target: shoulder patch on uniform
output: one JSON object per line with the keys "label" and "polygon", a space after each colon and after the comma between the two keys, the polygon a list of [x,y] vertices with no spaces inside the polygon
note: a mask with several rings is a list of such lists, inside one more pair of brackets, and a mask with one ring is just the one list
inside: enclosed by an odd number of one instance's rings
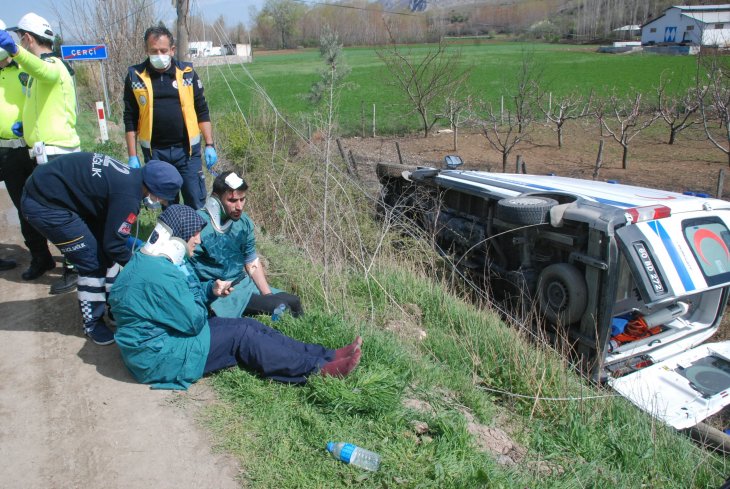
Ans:
{"label": "shoulder patch on uniform", "polygon": [[49,63],[55,63],[56,61],[57,60],[53,57],[46,57],[48,58],[44,58],[44,62],[45,61]]}
{"label": "shoulder patch on uniform", "polygon": [[129,222],[125,221],[119,226],[118,232],[120,235],[129,236],[131,233],[131,225]]}
{"label": "shoulder patch on uniform", "polygon": [[130,213],[127,218],[126,221],[127,222],[131,223],[129,224],[134,224],[137,218],[137,215],[134,213]]}
{"label": "shoulder patch on uniform", "polygon": [[199,78],[198,81],[198,88],[201,89],[203,88],[203,85],[201,80]]}
{"label": "shoulder patch on uniform", "polygon": [[22,72],[21,71],[18,75],[18,78],[20,82],[23,86],[27,86],[29,78],[29,77],[28,73]]}

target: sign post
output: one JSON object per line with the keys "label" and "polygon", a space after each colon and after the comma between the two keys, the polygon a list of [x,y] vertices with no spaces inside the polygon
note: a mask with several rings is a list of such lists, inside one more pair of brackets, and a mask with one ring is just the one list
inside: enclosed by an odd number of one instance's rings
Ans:
{"label": "sign post", "polygon": [[105,114],[104,107],[104,103],[100,101],[96,101],[96,107],[97,117],[101,135],[101,141],[105,142],[109,140]]}
{"label": "sign post", "polygon": [[107,48],[105,44],[97,44],[93,45],[61,45],[61,58],[68,61],[100,61],[100,74],[102,81],[105,102],[106,102],[107,113],[111,116],[111,108],[109,104],[109,100],[107,86],[103,64],[103,60],[107,59]]}

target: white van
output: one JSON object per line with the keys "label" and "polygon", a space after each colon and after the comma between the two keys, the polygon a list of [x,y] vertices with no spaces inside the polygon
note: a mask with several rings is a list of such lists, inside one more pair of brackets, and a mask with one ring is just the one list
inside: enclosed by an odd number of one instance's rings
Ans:
{"label": "white van", "polygon": [[457,170],[462,160],[452,156],[446,158],[448,169],[416,168],[387,164],[378,165],[377,172],[382,185],[381,206],[410,219],[431,234],[441,251],[455,256],[459,265],[533,301],[558,337],[566,337],[585,370],[595,381],[606,382],[641,408],[678,429],[691,427],[730,404],[730,341],[699,345],[716,333],[730,292],[730,202],[635,186],[547,175],[508,174]]}

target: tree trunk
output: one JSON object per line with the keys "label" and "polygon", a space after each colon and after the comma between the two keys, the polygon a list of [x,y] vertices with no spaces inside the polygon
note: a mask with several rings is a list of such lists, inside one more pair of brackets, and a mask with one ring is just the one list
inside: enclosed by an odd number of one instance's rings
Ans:
{"label": "tree trunk", "polygon": [[623,170],[627,169],[628,163],[628,145],[623,145],[622,165]]}
{"label": "tree trunk", "polygon": [[502,169],[503,173],[506,173],[507,162],[508,162],[509,151],[503,151],[502,156]]}
{"label": "tree trunk", "polygon": [[563,138],[562,128],[562,124],[561,124],[557,126],[558,138],[558,146],[560,150],[562,148]]}
{"label": "tree trunk", "polygon": [[670,133],[670,137],[668,143],[670,145],[674,144],[676,138],[677,128],[673,127],[672,126]]}
{"label": "tree trunk", "polygon": [[177,22],[176,20],[177,40],[176,58],[186,62],[189,59],[188,52],[188,32],[187,21],[189,10],[189,0],[177,0],[176,4]]}

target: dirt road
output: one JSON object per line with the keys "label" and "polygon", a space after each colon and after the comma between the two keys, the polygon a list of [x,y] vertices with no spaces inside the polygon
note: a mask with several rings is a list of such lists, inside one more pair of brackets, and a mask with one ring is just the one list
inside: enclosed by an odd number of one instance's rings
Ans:
{"label": "dirt road", "polygon": [[33,283],[22,282],[20,275],[30,261],[19,231],[17,216],[4,187],[0,183],[0,258],[15,258],[19,264],[15,270],[0,272],[0,438],[0,488],[170,488],[179,489],[208,487],[225,488],[241,487],[236,481],[239,471],[237,464],[228,457],[212,453],[210,440],[194,419],[200,405],[210,399],[210,392],[202,385],[187,393],[155,391],[136,383],[124,366],[116,346],[97,346],[82,336],[75,293],[53,296],[48,295],[49,284],[59,277],[58,269]]}

